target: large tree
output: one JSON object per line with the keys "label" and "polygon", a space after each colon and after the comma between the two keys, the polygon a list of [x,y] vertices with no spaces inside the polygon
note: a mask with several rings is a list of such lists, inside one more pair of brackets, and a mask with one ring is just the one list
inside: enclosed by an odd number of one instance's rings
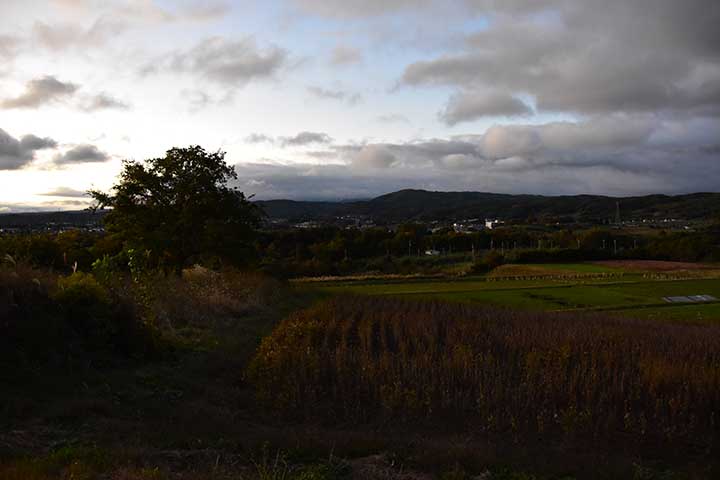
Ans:
{"label": "large tree", "polygon": [[89,192],[96,201],[96,208],[111,208],[104,221],[107,233],[122,241],[126,249],[132,248],[147,255],[153,263],[166,267],[177,268],[202,260],[230,261],[235,264],[248,262],[254,252],[252,242],[254,230],[258,227],[262,218],[262,211],[228,182],[237,179],[236,171],[224,161],[225,152],[206,152],[200,145],[186,148],[174,148],[167,151],[164,157],[149,159],[143,162],[125,161],[118,181],[109,193],[93,190]]}

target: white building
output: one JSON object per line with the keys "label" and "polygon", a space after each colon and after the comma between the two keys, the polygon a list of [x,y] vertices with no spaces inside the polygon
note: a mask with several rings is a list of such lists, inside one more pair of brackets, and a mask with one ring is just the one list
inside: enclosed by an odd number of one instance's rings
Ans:
{"label": "white building", "polygon": [[505,223],[502,221],[495,219],[486,219],[485,222],[485,228],[489,229],[493,229]]}

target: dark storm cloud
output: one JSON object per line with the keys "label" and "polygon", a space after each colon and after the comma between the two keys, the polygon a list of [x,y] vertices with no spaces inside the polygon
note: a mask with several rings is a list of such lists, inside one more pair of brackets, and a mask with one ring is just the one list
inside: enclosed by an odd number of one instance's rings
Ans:
{"label": "dark storm cloud", "polygon": [[82,144],[74,147],[64,153],[55,155],[53,162],[57,165],[67,165],[87,163],[96,163],[110,161],[110,156],[93,145],[87,144]]}
{"label": "dark storm cloud", "polygon": [[484,117],[501,116],[518,116],[529,115],[533,113],[532,109],[520,100],[504,92],[469,92],[465,91],[451,96],[444,110],[440,112],[439,116],[442,121],[450,126]]}
{"label": "dark storm cloud", "polygon": [[57,142],[49,137],[42,138],[35,135],[30,134],[22,137],[20,141],[20,146],[22,150],[27,151],[35,151],[45,149],[51,149],[57,147]]}
{"label": "dark storm cloud", "polygon": [[499,2],[483,1],[472,2],[478,12],[490,14],[489,27],[467,37],[464,51],[454,51],[432,59],[415,62],[406,67],[401,82],[407,85],[448,85],[462,88],[503,86],[513,93],[526,92],[535,97],[538,110],[591,114],[666,111],[688,113],[699,111],[720,113],[720,28],[720,3],[712,1],[641,0],[632,2],[609,0],[599,9],[594,2],[530,1]]}
{"label": "dark storm cloud", "polygon": [[288,64],[288,53],[283,49],[273,45],[264,48],[260,48],[254,38],[250,37],[238,40],[230,40],[220,37],[213,37],[203,40],[188,50],[172,52],[165,58],[159,59],[143,68],[142,72],[147,74],[162,71],[193,74],[231,88],[243,86],[251,81],[272,77]]}
{"label": "dark storm cloud", "polygon": [[30,164],[35,158],[35,153],[40,150],[47,149],[51,149],[57,147],[57,142],[49,138],[43,138],[33,135],[26,135],[19,140],[13,137],[4,130],[0,128],[0,170],[14,170],[23,168]]}
{"label": "dark storm cloud", "polygon": [[73,83],[63,82],[52,76],[46,76],[29,81],[26,86],[25,92],[18,96],[13,98],[8,98],[0,101],[0,107],[7,109],[35,108],[60,101],[72,96],[77,90],[79,86]]}
{"label": "dark storm cloud", "polygon": [[0,108],[9,109],[35,109],[59,103],[63,103],[75,108],[88,112],[95,112],[101,110],[114,109],[125,110],[129,108],[128,104],[106,93],[92,94],[85,94],[79,93],[80,85],[59,80],[54,76],[49,75],[28,81],[24,92],[18,96],[0,100]]}

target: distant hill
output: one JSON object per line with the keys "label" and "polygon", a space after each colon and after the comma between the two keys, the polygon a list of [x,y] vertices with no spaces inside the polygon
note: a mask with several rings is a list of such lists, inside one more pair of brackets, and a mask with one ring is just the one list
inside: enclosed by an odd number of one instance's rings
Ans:
{"label": "distant hill", "polygon": [[402,190],[364,201],[346,202],[311,202],[280,200],[256,201],[271,218],[283,218],[291,221],[320,220],[343,215],[366,215],[377,220],[386,221],[420,220],[424,221],[448,219],[479,218],[519,219],[536,218],[565,218],[577,221],[599,221],[615,218],[616,206],[619,201],[621,219],[662,218],[699,219],[720,215],[720,193],[698,193],[674,196],[664,195],[653,195],[623,198],[592,195],[558,196],[497,194],[478,192],[439,192],[420,190]]}
{"label": "distant hill", "polygon": [[364,202],[354,202],[348,203],[323,201],[325,202],[313,201],[273,200],[267,201],[255,201],[271,218],[279,218],[295,220],[328,218],[343,214],[348,206],[358,204]]}
{"label": "distant hill", "polygon": [[[655,195],[623,198],[591,195],[562,196],[518,195],[475,192],[441,192],[406,189],[367,200],[335,202],[319,201],[268,200],[255,202],[273,219],[283,219],[293,222],[330,219],[346,215],[367,217],[379,222],[419,221],[497,218],[506,220],[543,219],[562,219],[572,221],[602,222],[614,218],[618,201],[622,219],[671,218],[695,220],[720,216],[720,193],[697,193],[677,196]],[[84,210],[74,211],[0,214],[0,227],[28,227],[51,224],[62,225],[90,225],[100,222],[105,212],[99,211],[95,213]]]}
{"label": "distant hill", "polygon": [[87,210],[81,210],[78,211],[29,212],[0,214],[0,228],[6,228],[10,227],[19,228],[26,228],[52,224],[59,225],[91,225],[100,224],[102,219],[106,212],[101,210],[94,212]]}

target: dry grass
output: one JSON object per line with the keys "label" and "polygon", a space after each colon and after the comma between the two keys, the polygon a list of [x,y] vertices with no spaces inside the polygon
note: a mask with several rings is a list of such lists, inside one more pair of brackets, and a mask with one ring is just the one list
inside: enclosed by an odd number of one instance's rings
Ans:
{"label": "dry grass", "polygon": [[621,269],[629,271],[654,272],[680,271],[697,270],[712,269],[718,267],[712,265],[700,263],[666,261],[652,260],[606,260],[593,262],[598,265]]}
{"label": "dry grass", "polygon": [[412,302],[392,299],[347,297],[323,303],[288,318],[263,343],[247,373],[264,405],[292,417],[336,422],[425,424],[488,434],[499,434],[519,439],[529,435],[542,438],[627,439],[636,442],[716,446],[720,435],[720,328],[663,324],[625,319],[513,312],[431,302]]}
{"label": "dry grass", "polygon": [[487,274],[486,279],[490,281],[517,280],[575,280],[606,279],[622,277],[624,272],[604,272],[582,271],[576,271],[544,265],[520,264],[505,264],[497,267]]}
{"label": "dry grass", "polygon": [[280,282],[260,273],[238,271],[230,269],[220,272],[216,272],[197,266],[183,271],[181,276],[167,276],[160,274],[144,279],[142,283],[133,287],[133,293],[137,303],[145,304],[145,316],[160,328],[171,335],[179,329],[191,329],[206,331],[217,331],[236,323],[240,319],[266,311],[285,290]]}
{"label": "dry grass", "polygon": [[290,280],[294,283],[302,284],[303,283],[319,283],[326,282],[349,281],[389,280],[407,280],[414,279],[437,278],[443,278],[449,275],[441,273],[435,274],[424,274],[420,273],[412,274],[392,274],[370,273],[365,274],[336,276],[326,276],[302,277]]}
{"label": "dry grass", "polygon": [[36,300],[36,296],[48,297],[49,293],[55,290],[58,275],[46,270],[36,270],[24,264],[17,263],[8,256],[8,260],[0,263],[0,318],[8,318],[12,315],[17,315],[25,303]]}

